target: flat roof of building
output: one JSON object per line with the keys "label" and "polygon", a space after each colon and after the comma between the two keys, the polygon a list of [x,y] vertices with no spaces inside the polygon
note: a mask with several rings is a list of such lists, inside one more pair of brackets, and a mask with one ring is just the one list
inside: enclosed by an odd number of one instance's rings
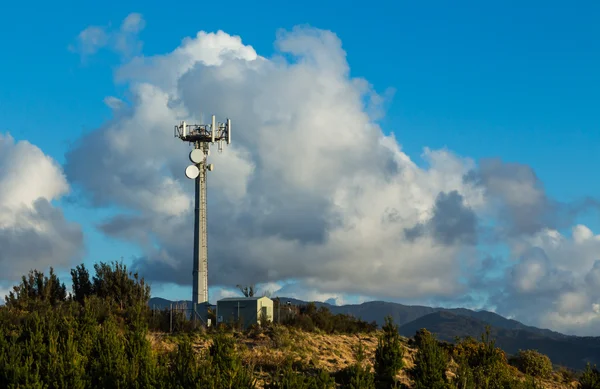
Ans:
{"label": "flat roof of building", "polygon": [[223,301],[255,301],[264,298],[269,298],[266,296],[255,297],[257,296],[253,297],[234,297],[224,298],[220,300],[218,300],[218,302]]}

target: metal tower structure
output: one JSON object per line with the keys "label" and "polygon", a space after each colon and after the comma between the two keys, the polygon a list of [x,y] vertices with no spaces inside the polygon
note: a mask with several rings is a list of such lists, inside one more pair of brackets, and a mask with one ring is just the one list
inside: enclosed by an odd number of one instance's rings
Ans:
{"label": "metal tower structure", "polygon": [[194,145],[188,157],[192,163],[185,170],[186,177],[195,180],[194,246],[193,255],[193,289],[192,300],[194,312],[199,304],[207,305],[209,300],[208,291],[208,264],[207,213],[207,172],[213,170],[213,164],[208,164],[207,159],[210,154],[210,145],[218,142],[218,151],[222,152],[224,142],[231,143],[231,120],[227,119],[225,123],[218,123],[214,114],[211,124],[188,124],[184,121],[175,126],[175,137]]}

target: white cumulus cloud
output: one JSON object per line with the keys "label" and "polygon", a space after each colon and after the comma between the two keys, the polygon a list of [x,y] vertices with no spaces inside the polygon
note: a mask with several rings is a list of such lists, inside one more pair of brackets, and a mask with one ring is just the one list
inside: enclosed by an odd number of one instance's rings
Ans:
{"label": "white cumulus cloud", "polygon": [[69,265],[82,254],[83,236],[79,226],[65,220],[61,210],[52,205],[53,201],[59,199],[69,191],[69,186],[61,168],[53,159],[43,153],[40,149],[26,141],[17,142],[8,134],[0,134],[0,283],[13,282],[32,269],[45,270],[50,266],[57,268]]}
{"label": "white cumulus cloud", "polygon": [[[216,168],[209,176],[209,283],[229,289],[238,284],[279,285],[293,279],[295,292],[341,302],[347,294],[389,299],[463,301],[473,287],[472,276],[494,266],[478,247],[479,242],[508,245],[529,254],[540,234],[562,224],[577,211],[550,200],[530,167],[494,159],[477,162],[445,150],[424,149],[425,167],[413,162],[393,135],[385,135],[377,122],[383,100],[364,79],[352,78],[340,40],[331,32],[307,27],[278,32],[273,57],[262,56],[235,35],[200,32],[167,54],[133,59],[116,71],[117,82],[128,84],[129,106],[111,97],[106,101],[114,110],[114,118],[83,138],[68,154],[65,169],[69,181],[81,188],[94,206],[116,205],[128,211],[104,222],[99,228],[110,236],[139,244],[146,252],[134,265],[153,282],[189,285],[191,278],[193,183],[183,175],[190,146],[173,137],[173,126],[181,120],[196,124],[212,115],[233,120],[233,143],[221,155],[214,150],[209,158]],[[519,317],[528,317],[509,297],[542,292],[551,297],[538,317],[577,302],[580,311],[593,302],[570,295],[561,298],[552,283],[570,277],[544,246],[537,255],[525,257],[497,283],[503,292],[495,295],[494,304]],[[579,268],[590,284],[599,281],[588,258],[577,258]],[[585,256],[591,235],[580,228],[576,254]],[[93,175],[81,167],[89,158],[95,161]]]}
{"label": "white cumulus cloud", "polygon": [[126,57],[138,54],[141,50],[143,45],[137,36],[145,28],[145,22],[141,14],[137,13],[130,13],[122,22],[119,28],[114,28],[110,25],[106,26],[90,26],[81,31],[77,36],[75,42],[69,46],[70,50],[79,54],[83,58],[96,53],[100,50],[107,47],[117,52]]}
{"label": "white cumulus cloud", "polygon": [[587,226],[577,225],[572,228],[571,236],[564,235],[555,230],[546,229],[520,243],[516,253],[519,257],[517,262],[509,270],[509,283],[502,296],[496,296],[499,302],[498,310],[500,314],[509,315],[537,325],[573,334],[592,335],[600,323],[600,313],[598,309],[600,302],[600,235],[595,235]]}
{"label": "white cumulus cloud", "polygon": [[[215,153],[210,157],[216,168],[209,178],[209,205],[211,281],[218,284],[256,283],[300,279],[311,287],[330,293],[350,292],[372,295],[417,297],[436,295],[452,295],[462,292],[459,261],[466,250],[457,240],[438,241],[433,234],[421,234],[411,241],[404,239],[405,230],[430,219],[440,193],[453,192],[458,205],[470,209],[482,206],[482,190],[462,179],[475,165],[446,151],[424,151],[430,166],[421,170],[402,152],[394,137],[386,136],[366,112],[365,97],[374,93],[363,80],[350,79],[342,44],[333,33],[314,29],[299,29],[278,35],[277,46],[280,52],[297,58],[291,63],[278,56],[267,60],[237,38],[221,32],[214,34],[200,33],[168,55],[130,62],[117,73],[130,84],[135,100],[127,114],[120,113],[113,121],[94,132],[69,154],[66,170],[70,180],[86,189],[97,205],[116,203],[136,211],[135,215],[120,215],[101,226],[106,233],[145,245],[148,255],[137,263],[149,277],[166,282],[188,283],[191,214],[193,185],[183,175],[188,147],[172,137],[172,126],[181,119],[198,120],[202,113],[215,113],[219,118],[232,117],[234,122],[233,144],[222,154]],[[93,176],[80,169],[80,161],[90,158],[99,161]]]}

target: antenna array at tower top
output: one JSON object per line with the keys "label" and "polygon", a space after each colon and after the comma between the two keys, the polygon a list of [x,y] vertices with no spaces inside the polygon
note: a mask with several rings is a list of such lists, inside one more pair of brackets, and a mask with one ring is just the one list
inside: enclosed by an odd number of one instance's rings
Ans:
{"label": "antenna array at tower top", "polygon": [[224,123],[220,123],[216,122],[216,118],[213,114],[211,124],[187,124],[184,120],[178,125],[175,126],[174,135],[184,141],[195,143],[197,142],[204,143],[227,142],[227,144],[231,144],[231,120],[229,119]]}

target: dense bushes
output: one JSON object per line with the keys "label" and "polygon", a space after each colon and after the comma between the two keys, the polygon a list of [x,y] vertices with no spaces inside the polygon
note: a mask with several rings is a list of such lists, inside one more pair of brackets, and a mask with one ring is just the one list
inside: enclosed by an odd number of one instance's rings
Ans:
{"label": "dense bushes", "polygon": [[315,374],[311,375],[303,374],[295,370],[294,369],[291,364],[287,364],[282,370],[276,373],[271,383],[268,383],[265,387],[265,389],[332,389],[336,387],[334,379],[325,371],[320,370]]}
{"label": "dense bushes", "polygon": [[410,372],[415,384],[414,389],[443,389],[450,388],[446,376],[446,372],[449,358],[445,351],[438,343],[434,336],[428,330],[422,329],[415,334],[415,342],[418,348],[415,360],[415,365]]}
{"label": "dense bushes", "polygon": [[366,364],[365,350],[361,341],[359,341],[354,354],[356,362],[338,372],[336,376],[336,380],[343,388],[354,389],[375,389],[376,387],[373,373],[370,365]]}
{"label": "dense bushes", "polygon": [[403,349],[400,344],[400,338],[398,328],[394,323],[391,317],[389,316],[385,318],[385,323],[382,328],[383,332],[379,339],[377,348],[375,352],[375,360],[374,362],[375,376],[378,386],[390,387],[395,381],[396,375],[403,366]]}
{"label": "dense bushes", "polygon": [[524,382],[515,374],[515,368],[509,365],[505,353],[500,349],[495,346],[495,342],[490,339],[490,331],[489,326],[479,342],[472,338],[467,338],[459,342],[453,349],[453,359],[458,363],[458,367],[455,382],[457,389],[476,389],[480,388],[493,389],[503,389],[507,388],[516,389],[540,389],[539,385],[532,376],[527,376]]}
{"label": "dense bushes", "polygon": [[65,285],[61,283],[51,267],[49,277],[44,276],[42,272],[35,270],[31,270],[27,276],[23,276],[20,285],[15,286],[6,297],[6,303],[7,307],[24,310],[29,309],[33,310],[37,306],[43,306],[47,305],[54,306],[61,302],[66,301],[67,295]]}
{"label": "dense bushes", "polygon": [[120,263],[115,262],[111,264],[101,263],[94,265],[95,275],[90,281],[89,273],[83,264],[71,270],[73,289],[73,299],[82,303],[85,298],[91,295],[114,302],[122,309],[125,307],[137,305],[146,304],[150,298],[150,288],[143,279],[139,277],[137,273],[128,272],[127,267]]}
{"label": "dense bushes", "polygon": [[520,350],[516,356],[510,359],[510,363],[524,373],[536,377],[545,378],[549,377],[553,369],[552,363],[549,357],[534,350]]}
{"label": "dense bushes", "polygon": [[[159,351],[151,346],[148,336],[149,329],[168,331],[172,321],[176,331],[189,332],[193,330],[183,311],[172,316],[165,311],[151,312],[147,305],[151,290],[143,281],[122,264],[100,264],[94,266],[95,273],[92,277],[83,265],[72,270],[73,292],[68,296],[65,287],[51,269],[47,278],[42,272],[32,271],[12,291],[6,299],[6,307],[0,307],[0,388],[73,388],[77,389],[100,388],[211,388],[215,389],[234,388],[244,389],[257,387],[256,377],[266,378],[265,389],[325,389],[337,387],[348,389],[389,388],[397,384],[398,372],[403,368],[404,351],[397,328],[390,317],[386,318],[372,359],[368,360],[361,342],[355,351],[355,362],[332,376],[310,364],[277,362],[261,375],[251,366],[244,364],[238,353],[234,335],[211,331],[209,347],[200,353],[194,349],[188,335],[179,333],[177,347],[171,351]],[[508,365],[505,354],[490,339],[488,330],[479,341],[468,337],[454,345],[440,345],[432,334],[421,329],[414,337],[413,345],[417,347],[414,366],[408,372],[415,388],[447,389],[451,387],[460,389],[495,388],[533,389],[539,387],[532,377],[547,377],[552,368],[548,357],[533,351],[522,351],[510,361],[529,376],[524,382],[517,378],[516,369]],[[307,330],[348,334],[374,331],[377,326],[346,315],[334,315],[329,310],[309,304],[286,318],[287,325]],[[266,339],[275,348],[294,347],[292,332],[287,326],[276,325],[265,328],[254,328],[256,338]],[[588,366],[580,381],[579,389],[600,389],[600,374],[596,368]],[[446,373],[451,359],[455,379],[449,380]]]}
{"label": "dense bushes", "polygon": [[[200,354],[192,348],[191,342],[183,338],[174,351],[159,353],[153,350],[147,337],[149,328],[165,331],[172,328],[188,332],[192,329],[183,311],[171,315],[168,311],[151,311],[147,305],[151,291],[143,280],[119,263],[101,263],[94,266],[95,273],[92,277],[83,264],[71,270],[72,292],[69,296],[65,288],[51,268],[49,277],[34,269],[14,288],[6,299],[6,307],[0,307],[0,387],[5,388],[132,388],[254,388],[256,384],[252,367],[243,365],[231,336],[223,333],[215,334],[209,350]],[[326,309],[316,309],[310,304],[289,320],[289,325],[332,333],[352,333],[374,331],[376,326],[345,315],[333,315]],[[294,370],[291,365],[273,374],[269,388],[333,388],[336,382],[324,370],[308,374]],[[352,377],[352,387],[363,387],[362,383],[372,381],[372,374],[365,367]],[[290,343],[289,334],[286,327],[269,327],[276,343]]]}
{"label": "dense bushes", "polygon": [[207,353],[199,357],[192,347],[190,342],[185,340],[180,342],[176,352],[170,358],[170,368],[166,375],[168,387],[181,389],[194,388],[231,388],[250,389],[256,387],[256,382],[251,369],[243,366],[235,348],[233,339],[222,333],[216,336]]}
{"label": "dense bushes", "polygon": [[252,368],[243,366],[235,348],[234,340],[223,334],[216,334],[207,353],[199,357],[188,341],[181,342],[175,351],[159,355],[153,351],[147,337],[149,314],[147,304],[149,289],[143,280],[132,274],[121,264],[100,264],[95,267],[96,275],[91,279],[82,265],[72,271],[74,291],[71,298],[67,298],[64,287],[52,271],[48,277],[34,270],[7,297],[7,306],[0,308],[0,388],[7,388],[135,388],[255,388]]}
{"label": "dense bushes", "polygon": [[[301,307],[292,314],[286,314],[286,318],[282,321],[286,325],[291,326],[310,332],[318,330],[331,334],[335,333],[340,334],[351,334],[373,332],[378,328],[375,322],[369,323],[345,314],[332,314],[330,310],[325,307],[317,308],[314,303],[310,303]],[[276,301],[277,305],[280,302]]]}
{"label": "dense bushes", "polygon": [[593,367],[588,363],[579,381],[578,389],[600,389],[600,372],[595,365]]}

